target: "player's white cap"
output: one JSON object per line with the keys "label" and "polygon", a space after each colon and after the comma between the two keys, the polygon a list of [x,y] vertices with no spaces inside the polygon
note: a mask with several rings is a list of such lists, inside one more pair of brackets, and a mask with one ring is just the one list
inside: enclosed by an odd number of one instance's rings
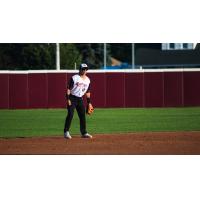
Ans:
{"label": "player's white cap", "polygon": [[89,70],[88,69],[88,65],[84,63],[80,64],[80,69],[79,67],[80,70],[85,69]]}

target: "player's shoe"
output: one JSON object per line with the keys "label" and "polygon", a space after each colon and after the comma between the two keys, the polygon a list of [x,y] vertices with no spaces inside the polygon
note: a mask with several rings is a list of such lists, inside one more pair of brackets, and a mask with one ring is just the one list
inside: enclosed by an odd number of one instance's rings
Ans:
{"label": "player's shoe", "polygon": [[82,135],[82,138],[92,138],[92,135],[88,134],[90,133],[86,133]]}
{"label": "player's shoe", "polygon": [[67,132],[64,132],[64,138],[68,139],[72,139],[71,135],[70,135],[69,131],[65,131]]}

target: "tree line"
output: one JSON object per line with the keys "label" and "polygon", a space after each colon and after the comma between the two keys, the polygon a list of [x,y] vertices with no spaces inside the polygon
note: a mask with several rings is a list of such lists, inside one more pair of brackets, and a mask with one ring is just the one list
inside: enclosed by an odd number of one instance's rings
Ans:
{"label": "tree line", "polygon": [[[50,69],[56,69],[56,43],[0,43],[0,70],[27,70]],[[104,47],[103,43],[60,43],[60,63],[61,69],[74,69],[75,64],[79,67],[80,63],[87,63],[91,69],[98,69],[102,67],[104,63]],[[106,57],[107,61],[107,65],[111,65],[111,57],[115,57],[115,58],[124,62],[131,62],[131,44],[126,44],[115,43],[111,44],[107,44],[107,55]]]}

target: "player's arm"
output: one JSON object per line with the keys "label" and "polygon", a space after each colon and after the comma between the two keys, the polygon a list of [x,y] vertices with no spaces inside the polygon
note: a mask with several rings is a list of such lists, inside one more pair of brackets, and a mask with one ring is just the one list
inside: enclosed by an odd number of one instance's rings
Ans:
{"label": "player's arm", "polygon": [[86,94],[87,104],[91,104],[91,98],[90,100],[91,95],[90,90],[90,83],[89,86],[86,92]]}
{"label": "player's arm", "polygon": [[93,113],[94,109],[91,102],[90,96],[91,96],[90,90],[90,86],[89,84],[88,90],[86,92],[87,105],[86,110],[86,114],[91,115]]}
{"label": "player's arm", "polygon": [[69,105],[71,105],[71,101],[69,97],[71,93],[71,89],[73,88],[74,83],[73,78],[71,78],[68,83],[67,88],[66,95],[67,105],[71,106]]}
{"label": "player's arm", "polygon": [[86,95],[87,102],[88,104],[91,103],[90,94],[90,92],[87,92]]}
{"label": "player's arm", "polygon": [[66,95],[67,105],[71,106],[69,105],[71,105],[71,100],[69,99],[70,93],[70,89],[67,89]]}

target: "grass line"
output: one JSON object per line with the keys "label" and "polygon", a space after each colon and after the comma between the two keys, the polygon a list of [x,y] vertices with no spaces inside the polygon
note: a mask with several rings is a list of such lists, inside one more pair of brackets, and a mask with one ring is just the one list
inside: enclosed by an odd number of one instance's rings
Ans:
{"label": "grass line", "polygon": [[[130,108],[122,109],[124,108],[116,109],[96,109],[93,115],[87,118],[88,133],[114,133],[137,132],[167,131],[200,131],[200,107],[193,107],[191,108]],[[45,136],[62,135],[66,111],[65,109],[36,109],[32,110],[0,110],[0,137],[22,137]],[[72,134],[79,134],[79,122],[76,112],[72,123],[70,131]]]}

